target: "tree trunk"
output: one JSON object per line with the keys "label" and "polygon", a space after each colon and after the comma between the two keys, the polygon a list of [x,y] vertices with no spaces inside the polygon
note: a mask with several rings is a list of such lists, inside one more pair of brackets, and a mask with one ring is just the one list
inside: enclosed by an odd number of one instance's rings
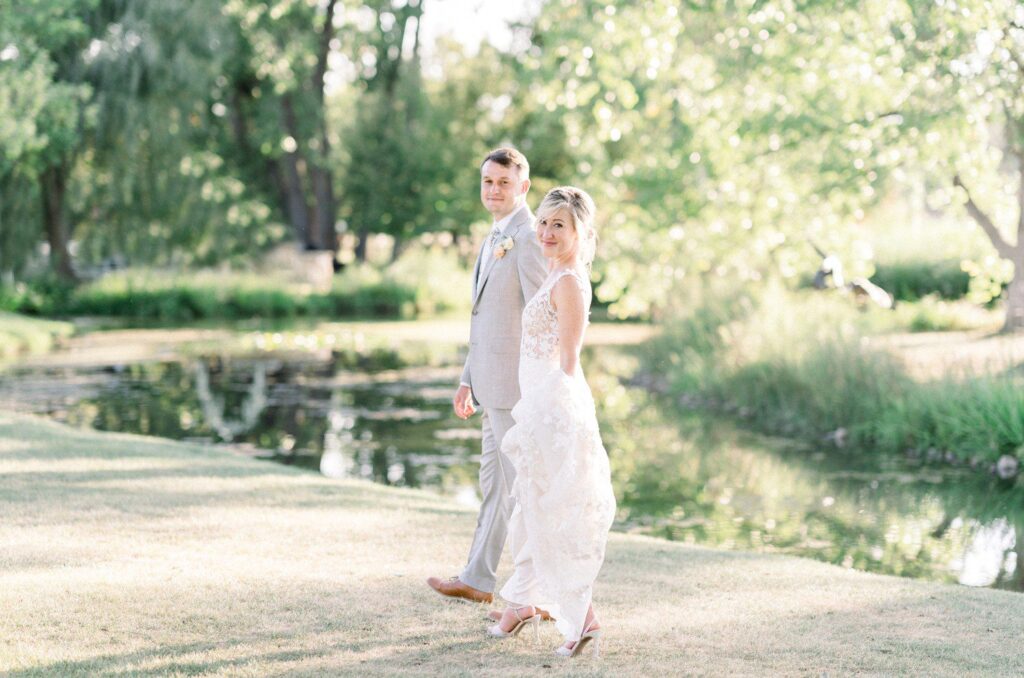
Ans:
{"label": "tree trunk", "polygon": [[297,240],[305,246],[309,246],[310,238],[309,215],[309,207],[303,194],[301,178],[298,166],[298,161],[294,153],[289,153],[280,158],[279,174],[283,181],[283,186],[286,202],[287,216]]}
{"label": "tree trunk", "polygon": [[1001,258],[1010,260],[1014,265],[1014,276],[1006,290],[1006,316],[1002,331],[1009,332],[1024,330],[1024,161],[1020,161],[1021,186],[1018,198],[1020,205],[1016,243],[1012,245],[1002,236],[994,222],[974,201],[968,188],[957,174],[954,178],[953,183],[964,190],[966,197],[965,208],[970,216],[983,230]]}
{"label": "tree trunk", "polygon": [[1024,330],[1024,260],[1018,259],[1015,263],[1014,277],[1006,289],[1006,315],[1003,327],[1003,332],[1015,332]]}
{"label": "tree trunk", "polygon": [[316,207],[314,211],[315,222],[313,228],[315,235],[311,240],[315,241],[319,249],[337,250],[337,240],[335,230],[335,220],[336,210],[333,194],[331,173],[327,170],[317,167],[312,167],[310,171],[312,178]]}
{"label": "tree trunk", "polygon": [[[1010,142],[1010,147],[1017,161],[1018,179],[1018,212],[1017,239],[1013,249],[1014,277],[1006,291],[1006,318],[1003,328],[1003,332],[1015,332],[1024,330],[1024,155],[1017,144],[1022,140],[1018,139]],[[1024,130],[1024,124],[1018,122],[1015,126],[1010,124],[1008,138],[1014,139],[1013,132],[1019,133]]]}
{"label": "tree trunk", "polygon": [[354,250],[354,255],[357,261],[362,262],[366,262],[367,258],[367,253],[368,239],[370,235],[369,229],[365,227],[360,227],[357,231],[358,240]]}
{"label": "tree trunk", "polygon": [[1013,588],[1018,591],[1024,591],[1024,525],[1018,525],[1016,528],[1016,536],[1014,549],[1016,553],[1016,565],[1014,573],[1015,584]]}
{"label": "tree trunk", "polygon": [[50,266],[60,279],[76,283],[78,279],[73,269],[68,245],[69,235],[65,206],[67,167],[63,164],[48,166],[40,176],[40,188],[42,201],[44,226],[50,248]]}
{"label": "tree trunk", "polygon": [[[310,207],[306,200],[300,167],[300,159],[297,146],[294,151],[286,151],[280,160],[286,195],[288,217],[298,240],[308,249],[316,248],[315,236],[310,226]],[[300,137],[297,121],[290,95],[284,94],[281,99],[282,122],[286,133],[298,144]]]}
{"label": "tree trunk", "polygon": [[396,262],[401,256],[410,243],[410,240],[405,238],[401,235],[395,235],[394,237],[393,246],[391,254],[391,263]]}
{"label": "tree trunk", "polygon": [[334,26],[333,19],[337,0],[329,0],[325,12],[324,24],[321,30],[317,56],[317,61],[312,84],[318,108],[319,145],[309,169],[315,203],[314,218],[314,240],[320,249],[326,249],[337,252],[337,241],[335,227],[337,209],[333,193],[332,174],[328,168],[330,152],[330,143],[327,131],[326,114],[324,99],[325,76],[327,71],[330,43],[334,34]]}

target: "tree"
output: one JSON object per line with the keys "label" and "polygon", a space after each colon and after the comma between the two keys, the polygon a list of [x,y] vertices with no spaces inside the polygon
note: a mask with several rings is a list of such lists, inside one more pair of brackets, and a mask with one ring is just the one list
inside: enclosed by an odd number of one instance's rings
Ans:
{"label": "tree", "polygon": [[365,261],[367,239],[371,232],[384,232],[395,236],[394,256],[397,257],[408,238],[424,229],[426,186],[430,184],[435,165],[429,155],[436,146],[425,118],[429,104],[422,87],[419,51],[419,31],[422,6],[421,2],[395,2],[386,1],[365,5],[364,11],[372,16],[371,30],[351,35],[349,48],[363,64],[355,89],[361,93],[347,150],[346,185],[346,214],[358,237],[356,257]]}
{"label": "tree", "polygon": [[[94,260],[113,255],[128,256],[136,262],[161,262],[231,257],[240,242],[260,242],[253,225],[272,230],[265,207],[249,197],[244,185],[225,171],[223,159],[208,150],[212,136],[208,95],[219,72],[218,42],[224,23],[218,3],[171,0],[159,3],[113,2],[30,3],[13,11],[3,24],[8,34],[9,69],[21,68],[33,81],[18,89],[26,127],[35,135],[32,143],[18,143],[19,152],[3,179],[3,194],[14,197],[31,182],[38,207],[19,201],[18,222],[41,222],[50,245],[52,267],[66,280],[75,279],[68,244],[73,231],[81,253]],[[27,250],[39,239],[21,230],[18,241]],[[4,144],[13,147],[20,135],[4,133]],[[33,110],[27,103],[30,92],[38,104]]]}
{"label": "tree", "polygon": [[224,15],[237,23],[235,57],[227,69],[230,80],[223,92],[234,141],[250,171],[263,172],[262,184],[270,187],[297,240],[308,249],[336,249],[335,222],[338,214],[331,158],[332,138],[328,130],[325,109],[325,80],[339,17],[337,1],[281,0],[269,3],[246,0],[232,0],[224,5]]}
{"label": "tree", "polygon": [[763,3],[754,1],[681,5],[666,0],[639,4],[568,0],[547,3],[533,26],[532,45],[519,58],[531,92],[544,109],[559,117],[576,167],[565,180],[577,181],[594,193],[603,216],[603,243],[598,263],[598,296],[613,301],[611,311],[623,316],[659,312],[685,283],[719,276],[747,282],[778,274],[789,277],[814,264],[808,237],[829,247],[850,249],[854,224],[874,201],[890,169],[885,145],[899,137],[899,121],[892,113],[892,79],[876,75],[893,63],[884,36],[898,17],[882,2]]}
{"label": "tree", "polygon": [[39,227],[25,216],[32,213],[29,203],[38,204],[33,193],[36,188],[35,176],[30,168],[31,160],[46,144],[46,137],[36,121],[55,93],[50,85],[53,67],[43,54],[29,52],[30,46],[23,43],[20,48],[12,35],[6,31],[0,31],[0,272],[10,275],[18,271],[38,239]]}
{"label": "tree", "polygon": [[961,206],[989,239],[997,257],[1008,266],[972,266],[973,272],[982,279],[993,278],[996,284],[988,288],[994,296],[1006,282],[1004,331],[1024,330],[1024,10],[1013,0],[970,0],[958,3],[907,3],[912,21],[900,35],[908,72],[915,74],[920,85],[908,98],[908,108],[923,124],[920,147],[911,151],[912,158],[923,166],[934,187],[932,201],[935,206]]}
{"label": "tree", "polygon": [[[13,158],[15,166],[6,173],[9,180],[16,171],[21,178],[30,178],[35,185],[41,205],[41,221],[50,249],[51,266],[58,276],[67,280],[75,280],[68,245],[71,230],[67,215],[67,185],[69,173],[90,121],[89,101],[92,91],[84,77],[79,56],[86,46],[90,32],[89,19],[95,17],[99,4],[97,0],[78,3],[71,0],[52,2],[30,0],[15,7],[5,3],[0,6],[0,26],[4,27],[4,50],[14,64],[9,69],[22,73],[12,73],[16,82],[29,73],[46,79],[29,88],[28,112],[34,114],[23,127],[21,136],[16,133],[4,144],[20,150]],[[5,98],[15,113],[20,106],[16,90],[8,87]],[[24,141],[26,130],[35,142],[18,143],[18,136]]]}

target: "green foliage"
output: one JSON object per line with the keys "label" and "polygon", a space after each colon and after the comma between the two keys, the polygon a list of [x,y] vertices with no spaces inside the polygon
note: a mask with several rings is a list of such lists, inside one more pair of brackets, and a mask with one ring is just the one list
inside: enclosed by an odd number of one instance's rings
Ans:
{"label": "green foliage", "polygon": [[[1021,29],[1015,0],[967,0],[953,4],[864,0],[824,3],[637,3],[560,0],[545,1],[506,54],[486,45],[475,55],[444,41],[426,54],[419,44],[419,19],[430,3],[389,0],[355,3],[241,0],[149,3],[35,0],[0,6],[0,49],[17,56],[0,60],[0,100],[13,112],[0,123],[0,269],[18,273],[40,239],[38,172],[61,167],[79,263],[97,263],[110,256],[162,266],[240,264],[290,234],[310,247],[332,249],[336,221],[362,237],[379,231],[396,236],[397,254],[420,233],[443,230],[462,237],[484,216],[477,201],[477,162],[487,148],[513,142],[531,157],[536,197],[554,183],[579,183],[597,198],[602,239],[596,267],[597,293],[615,317],[664,317],[677,297],[691,294],[711,277],[746,282],[813,271],[817,260],[807,240],[841,256],[850,274],[869,273],[871,253],[858,229],[890,195],[960,215],[967,195],[951,181],[957,174],[1006,236],[1016,224],[1013,182],[1006,181],[1022,142]],[[1015,273],[1002,252],[958,252],[968,262],[972,300],[990,300]],[[927,286],[908,285],[906,295],[924,295]]]}
{"label": "green foliage", "polygon": [[301,316],[378,317],[401,317],[406,308],[404,303],[415,296],[415,291],[381,278],[372,281],[360,275],[343,276],[327,293],[315,294],[281,280],[246,275],[192,274],[181,276],[129,275],[111,275],[77,290],[63,303],[52,310],[63,315],[88,315],[117,316],[165,322],[177,322],[203,319],[292,318]]}
{"label": "green foliage", "polygon": [[[85,26],[72,15],[72,2],[43,3],[34,0],[12,8],[8,3],[0,4],[0,83],[0,159],[0,272],[19,272],[40,238],[38,176],[41,171],[73,151],[93,118],[88,102],[92,89],[86,84],[61,78],[67,68],[60,55],[80,44]],[[83,9],[93,7],[94,2],[80,3]]]}
{"label": "green foliage", "polygon": [[0,360],[7,360],[24,353],[42,353],[50,350],[59,339],[69,337],[73,332],[73,327],[70,323],[41,320],[0,311]]}
{"label": "green foliage", "polygon": [[579,182],[595,194],[605,224],[597,293],[604,298],[620,298],[610,309],[621,316],[658,311],[680,285],[700,286],[692,281],[709,276],[755,281],[775,272],[789,277],[815,267],[814,253],[804,242],[808,235],[826,249],[839,251],[852,270],[860,253],[851,245],[851,223],[862,218],[897,160],[886,149],[902,134],[880,74],[894,63],[883,36],[905,18],[888,3],[868,2],[791,6],[717,5],[680,11],[676,2],[607,5],[593,2],[547,3],[535,25],[534,47],[521,59],[540,104],[562,119],[571,153],[578,159],[574,173],[563,180]]}
{"label": "green foliage", "polygon": [[893,314],[893,323],[896,328],[904,328],[912,332],[956,331],[973,330],[982,328],[992,330],[998,328],[1000,323],[1000,311],[984,308],[965,300],[948,301],[929,295],[915,302],[898,303]]}
{"label": "green foliage", "polygon": [[1024,395],[1019,378],[1013,374],[990,378],[932,383],[913,387],[902,393],[891,394],[875,417],[863,420],[858,427],[861,437],[886,451],[899,451],[908,446],[920,451],[932,448],[951,452],[961,461],[993,462],[1005,453],[1024,461]]}
{"label": "green foliage", "polygon": [[[391,97],[382,92],[367,92],[362,96],[348,149],[350,156],[346,174],[345,213],[352,227],[361,234],[386,233],[395,237],[400,250],[401,244],[420,233],[436,229],[435,199],[429,187],[445,182],[455,168],[438,163],[438,150],[448,142],[440,133],[444,129],[429,126],[422,118],[428,104],[418,83],[403,86]],[[401,97],[400,101],[394,101],[393,97]]]}
{"label": "green foliage", "polygon": [[914,301],[929,295],[934,295],[942,299],[960,299],[967,295],[970,283],[970,276],[962,267],[959,260],[948,260],[939,262],[927,261],[904,262],[876,265],[875,272],[871,280],[891,294],[899,301]]}
{"label": "green foliage", "polygon": [[469,273],[460,268],[454,253],[414,248],[393,265],[382,269],[367,265],[357,265],[336,276],[329,290],[319,292],[281,276],[197,271],[175,274],[140,269],[117,272],[76,288],[48,276],[33,283],[0,288],[0,308],[42,315],[68,316],[81,315],[112,316],[159,322],[259,318],[331,317],[400,318],[425,317],[463,309],[468,305]]}
{"label": "green foliage", "polygon": [[1024,457],[1024,402],[1020,375],[977,377],[959,381],[917,383],[909,377],[899,363],[885,351],[870,346],[862,337],[873,321],[852,313],[849,304],[823,294],[812,298],[773,287],[759,293],[749,292],[723,299],[711,297],[691,315],[670,325],[662,336],[649,344],[646,362],[649,372],[665,375],[673,392],[706,405],[739,413],[767,431],[816,439],[843,427],[860,447],[888,454],[902,453],[905,448],[950,450],[957,458],[992,462],[1004,453]]}

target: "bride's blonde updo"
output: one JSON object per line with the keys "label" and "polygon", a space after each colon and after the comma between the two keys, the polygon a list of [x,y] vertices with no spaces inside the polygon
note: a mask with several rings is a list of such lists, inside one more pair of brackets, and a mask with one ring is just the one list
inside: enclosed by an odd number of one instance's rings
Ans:
{"label": "bride's blonde updo", "polygon": [[573,226],[577,235],[577,259],[589,269],[596,255],[597,235],[594,223],[596,214],[596,207],[592,198],[584,190],[571,186],[561,186],[552,189],[545,195],[537,210],[537,221],[542,220],[562,208],[572,215]]}

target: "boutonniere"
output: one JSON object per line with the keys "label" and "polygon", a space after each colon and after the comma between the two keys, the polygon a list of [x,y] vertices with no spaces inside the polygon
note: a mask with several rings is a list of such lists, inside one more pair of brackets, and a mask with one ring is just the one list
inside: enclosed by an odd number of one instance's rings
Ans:
{"label": "boutonniere", "polygon": [[499,243],[494,252],[494,257],[499,260],[503,258],[509,250],[510,251],[514,246],[514,241],[511,237],[507,237]]}

